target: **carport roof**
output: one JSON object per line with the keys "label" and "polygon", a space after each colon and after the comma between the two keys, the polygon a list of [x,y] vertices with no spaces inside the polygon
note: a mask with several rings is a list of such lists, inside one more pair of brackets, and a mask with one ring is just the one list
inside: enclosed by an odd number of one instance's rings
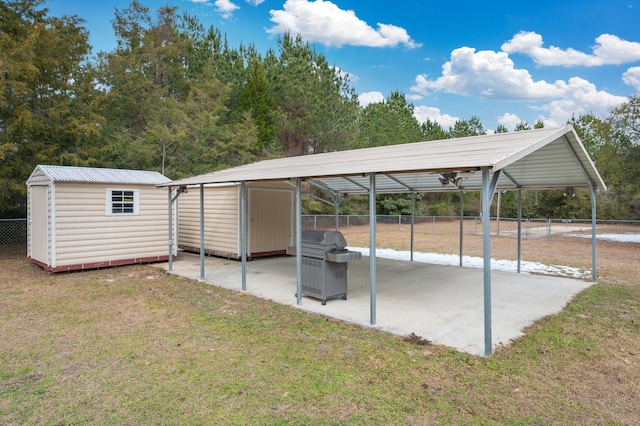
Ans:
{"label": "carport roof", "polygon": [[[266,160],[167,183],[161,186],[183,186],[248,181],[282,180],[302,178],[335,193],[365,193],[369,191],[370,174],[376,174],[376,189],[377,193],[482,190],[481,168],[487,168],[494,172],[502,171],[496,189],[543,189],[592,186],[597,190],[606,190],[606,186],[572,126],[552,128],[395,145]],[[442,185],[441,180],[443,173],[453,173],[460,180]]]}

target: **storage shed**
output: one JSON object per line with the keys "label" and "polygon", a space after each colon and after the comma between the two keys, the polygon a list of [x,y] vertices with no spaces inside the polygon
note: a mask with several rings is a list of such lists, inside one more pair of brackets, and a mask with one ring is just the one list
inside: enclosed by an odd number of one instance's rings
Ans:
{"label": "storage shed", "polygon": [[29,261],[51,272],[67,271],[168,260],[167,235],[169,220],[167,216],[167,190],[158,189],[156,185],[169,183],[170,179],[157,172],[145,171],[42,165],[37,165],[27,181],[28,229],[27,254]]}
{"label": "storage shed", "polygon": [[[286,253],[286,249],[294,243],[294,186],[281,182],[256,182],[246,185],[245,192],[247,202],[246,213],[249,219],[247,225],[247,258],[253,258]],[[239,259],[241,251],[240,204],[240,193],[242,186],[238,184],[204,186],[204,252],[209,255]],[[192,189],[178,197],[178,234],[177,239],[179,247],[187,251],[199,252],[201,244],[200,223],[200,190]]]}

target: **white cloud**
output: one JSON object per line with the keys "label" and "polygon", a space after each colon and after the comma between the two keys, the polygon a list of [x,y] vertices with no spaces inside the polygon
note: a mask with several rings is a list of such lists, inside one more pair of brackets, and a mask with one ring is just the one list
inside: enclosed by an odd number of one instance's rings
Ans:
{"label": "white cloud", "polygon": [[442,66],[442,75],[434,80],[429,80],[427,75],[416,75],[416,83],[410,90],[425,96],[432,92],[438,91],[486,99],[517,101],[532,103],[530,108],[548,113],[548,117],[543,120],[550,125],[563,125],[572,114],[591,113],[602,116],[606,116],[610,108],[626,101],[625,97],[613,95],[604,91],[598,91],[594,84],[582,78],[574,77],[566,81],[560,80],[550,83],[542,80],[534,81],[530,73],[524,69],[516,69],[513,62],[505,52],[482,51],[476,52],[474,48],[464,47],[452,51],[450,60]]}
{"label": "white cloud", "polygon": [[385,99],[384,95],[381,92],[374,91],[370,92],[365,92],[359,95],[358,98],[360,104],[363,108],[372,103],[379,103],[384,101]]}
{"label": "white cloud", "polygon": [[505,113],[497,119],[498,123],[504,125],[509,131],[513,131],[515,129],[516,125],[523,121],[518,115],[510,113]]}
{"label": "white cloud", "polygon": [[526,32],[522,31],[501,46],[501,50],[507,53],[522,53],[532,58],[537,65],[550,66],[596,66],[608,64],[613,64],[617,65],[640,60],[640,43],[627,41],[610,34],[603,34],[595,39],[596,45],[592,47],[593,54],[585,53],[572,48],[564,49],[555,46],[543,47],[543,40],[541,35],[534,32]]}
{"label": "white cloud", "polygon": [[275,25],[266,31],[271,34],[280,34],[288,31],[294,34],[301,34],[308,42],[317,42],[329,46],[341,47],[345,45],[377,47],[394,47],[402,45],[408,48],[414,48],[422,46],[412,40],[405,29],[394,25],[378,23],[376,30],[357,17],[354,11],[341,9],[335,4],[330,1],[318,0],[313,1],[303,0],[287,0],[283,6],[283,10],[270,10],[271,20]]}
{"label": "white cloud", "polygon": [[266,0],[246,0],[246,2],[252,5],[257,6],[263,3]]}
{"label": "white cloud", "polygon": [[505,52],[483,51],[476,52],[474,48],[462,47],[452,51],[451,60],[442,65],[442,76],[435,80],[428,80],[426,75],[417,75],[416,84],[409,89],[426,96],[430,91],[441,91],[463,95],[471,95],[485,98],[500,99],[506,99],[535,100],[548,99],[561,94],[557,87],[543,81],[535,81],[526,69],[516,69],[512,61]]}
{"label": "white cloud", "polygon": [[234,11],[241,8],[229,0],[216,0],[214,3],[216,7],[216,11],[221,14],[224,19],[230,19],[233,15]]}
{"label": "white cloud", "polygon": [[442,114],[440,109],[435,107],[430,107],[422,105],[414,107],[414,115],[420,124],[424,123],[428,120],[437,122],[445,130],[455,125],[459,118],[446,114]]}
{"label": "white cloud", "polygon": [[555,84],[564,92],[561,97],[539,107],[532,108],[544,111],[548,114],[548,119],[545,119],[545,124],[562,126],[574,114],[577,116],[581,114],[590,113],[603,117],[607,115],[610,109],[628,100],[623,96],[616,96],[604,91],[598,91],[594,84],[586,80],[579,77],[573,77],[567,82],[559,81]]}
{"label": "white cloud", "polygon": [[625,72],[622,77],[623,82],[630,86],[634,87],[638,91],[640,91],[640,67],[632,67]]}

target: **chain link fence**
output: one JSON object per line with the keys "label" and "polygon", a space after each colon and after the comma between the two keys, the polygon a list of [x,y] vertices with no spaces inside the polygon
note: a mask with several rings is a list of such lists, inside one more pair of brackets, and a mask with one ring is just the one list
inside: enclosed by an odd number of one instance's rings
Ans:
{"label": "chain link fence", "polygon": [[[554,234],[563,234],[571,231],[582,232],[590,232],[591,220],[578,220],[552,219],[523,219],[522,226],[522,239],[551,239]],[[356,232],[368,232],[369,215],[302,215],[302,229],[336,229],[336,223],[338,229],[345,233]],[[27,248],[27,219],[0,219],[0,256],[5,257],[25,256]],[[451,216],[414,216],[414,223],[423,232],[437,234],[443,234],[450,233],[454,236],[459,230],[459,217]],[[640,233],[640,221],[609,221],[597,220],[599,232],[611,232]],[[411,227],[411,215],[377,215],[377,224],[389,228],[394,228],[400,231]],[[492,218],[492,233],[505,236],[516,235],[517,229],[517,220],[506,218]],[[480,217],[464,217],[464,234],[481,234],[482,226]]]}
{"label": "chain link fence", "polygon": [[0,256],[5,257],[25,256],[27,249],[27,219],[0,219]]}
{"label": "chain link fence", "polygon": [[[564,235],[573,233],[591,233],[591,219],[583,219],[523,218],[521,224],[522,239],[550,239],[555,235]],[[368,232],[369,220],[369,215],[302,215],[302,229],[338,229],[344,233],[357,232]],[[424,233],[456,235],[459,231],[460,218],[456,216],[414,216],[414,223],[417,229]],[[640,221],[624,220],[597,220],[598,233],[627,233],[640,234]],[[411,227],[411,215],[376,215],[376,225],[402,231]],[[517,219],[491,217],[491,231],[493,235],[517,236],[518,223]],[[464,216],[464,233],[470,235],[482,235],[482,219],[478,216]]]}

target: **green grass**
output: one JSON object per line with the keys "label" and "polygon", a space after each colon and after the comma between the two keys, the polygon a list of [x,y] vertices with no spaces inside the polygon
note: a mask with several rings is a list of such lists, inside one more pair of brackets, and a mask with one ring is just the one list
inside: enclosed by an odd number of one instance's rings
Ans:
{"label": "green grass", "polygon": [[393,335],[310,314],[247,295],[167,275],[152,266],[136,266],[60,275],[49,275],[17,258],[0,262],[0,424],[58,425],[67,424],[357,424],[634,424],[640,417],[640,287],[631,282],[624,284],[598,284],[581,293],[562,313],[537,321],[523,337],[487,358],[471,356],[446,347],[413,345]]}

